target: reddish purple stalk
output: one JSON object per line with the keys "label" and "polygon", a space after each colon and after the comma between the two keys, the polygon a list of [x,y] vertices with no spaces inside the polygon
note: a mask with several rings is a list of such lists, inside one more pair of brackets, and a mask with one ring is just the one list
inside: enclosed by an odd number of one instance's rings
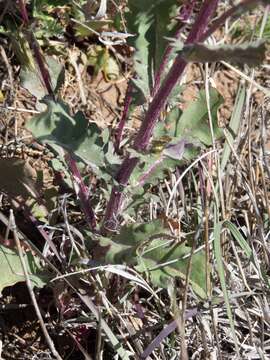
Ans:
{"label": "reddish purple stalk", "polygon": [[120,144],[122,139],[124,127],[128,117],[129,109],[130,105],[132,101],[132,94],[131,96],[132,88],[132,82],[130,81],[127,88],[126,95],[124,101],[124,107],[122,116],[120,122],[119,122],[116,134],[116,140],[114,145],[115,147],[115,151],[118,152],[120,147]]}
{"label": "reddish purple stalk", "polygon": [[[129,82],[124,102],[124,108],[122,116],[118,126],[116,135],[115,148],[116,152],[118,152],[122,138],[124,126],[127,120],[129,110],[132,100],[132,82]],[[161,78],[163,74],[167,63],[171,54],[173,48],[170,44],[166,49],[161,63],[159,68],[155,74],[154,87],[151,92],[151,95],[153,98],[160,86]],[[184,5],[179,14],[178,18],[184,23],[189,19],[192,13],[196,0],[191,0],[191,2]],[[178,39],[182,31],[183,27],[184,26],[180,25],[176,33],[175,38]]]}
{"label": "reddish purple stalk", "polygon": [[78,188],[78,195],[81,205],[81,207],[84,213],[87,222],[91,230],[95,229],[96,228],[96,224],[95,215],[90,203],[88,188],[85,185],[78,168],[76,162],[72,157],[70,154],[66,154],[65,158],[68,165],[74,181]]}
{"label": "reddish purple stalk", "polygon": [[28,15],[24,0],[19,0],[19,4],[21,16],[25,25],[27,29],[27,38],[29,45],[32,50],[38,66],[44,85],[45,86],[47,91],[50,96],[54,97],[54,91],[53,93],[51,78],[48,69],[48,67],[40,49],[40,47],[35,37],[33,32],[30,28],[30,24]]}
{"label": "reddish purple stalk", "polygon": [[[151,95],[153,98],[156,94],[159,88],[161,83],[161,79],[164,74],[164,71],[169,59],[171,54],[173,50],[173,46],[169,45],[166,49],[161,63],[160,66],[155,75],[154,86],[153,90],[152,90]],[[182,8],[178,17],[182,22],[186,22],[190,17],[192,13],[195,3],[196,0],[190,0],[192,1],[188,4],[184,5],[184,8]],[[175,35],[175,39],[179,39],[183,29],[183,25],[180,25]]]}
{"label": "reddish purple stalk", "polygon": [[19,5],[22,18],[25,25],[29,25],[29,19],[25,4],[24,0],[19,0]]}
{"label": "reddish purple stalk", "polygon": [[54,98],[54,94],[52,86],[51,77],[49,73],[48,67],[45,60],[43,56],[39,45],[36,39],[32,30],[30,30],[28,34],[28,40],[30,47],[32,50],[34,54],[34,56],[38,65],[43,82],[48,93],[48,94]]}
{"label": "reddish purple stalk", "polygon": [[267,3],[263,0],[246,0],[232,7],[225,12],[217,19],[213,22],[210,28],[206,31],[202,37],[201,42],[202,42],[215,32],[218,29],[222,26],[229,17],[236,16],[240,17],[239,16],[243,15],[244,12],[248,11],[251,7],[256,6],[261,3],[266,4]]}
{"label": "reddish purple stalk", "polygon": [[[175,320],[174,320],[166,326],[164,328],[154,339],[147,347],[141,356],[141,360],[146,359],[148,358],[155,349],[156,348],[161,345],[162,341],[167,337],[174,331],[175,331],[179,324],[179,319]],[[199,309],[195,308],[193,309],[187,310],[184,316],[185,320],[186,320],[197,315]]]}
{"label": "reddish purple stalk", "polygon": [[[184,71],[187,63],[178,55],[166,78],[154,97],[147,112],[144,120],[134,141],[133,148],[138,151],[143,151],[148,147],[154,128],[161,112],[164,107],[171,92],[179,80]],[[120,185],[113,187],[110,199],[107,206],[104,219],[102,231],[104,232],[116,230],[117,225],[117,218],[122,202],[122,189],[127,185],[129,178],[139,161],[139,158],[131,158],[128,156],[123,162],[117,174],[116,179]],[[205,0],[203,4],[196,20],[191,30],[186,43],[193,43],[199,41],[206,30],[209,22],[216,10],[218,2],[218,0]]]}

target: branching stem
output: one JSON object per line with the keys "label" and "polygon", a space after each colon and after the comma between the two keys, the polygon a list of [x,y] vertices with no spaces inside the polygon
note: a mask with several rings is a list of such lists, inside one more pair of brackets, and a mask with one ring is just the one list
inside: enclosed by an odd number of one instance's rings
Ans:
{"label": "branching stem", "polygon": [[[147,149],[155,126],[161,112],[164,107],[171,92],[179,80],[184,71],[186,66],[186,63],[178,54],[173,65],[163,83],[157,92],[149,106],[148,110],[136,137],[135,138],[133,148],[138,151],[143,151]],[[126,186],[133,171],[139,161],[139,159],[135,157],[132,158],[128,155],[124,160],[117,174],[116,179],[119,184],[113,187],[109,201],[106,210],[102,230],[103,233],[116,230],[117,225],[117,218],[122,202],[122,191],[124,186]],[[216,10],[218,4],[218,0],[205,0],[202,5],[199,13],[187,39],[186,43],[193,43],[199,41],[206,30],[209,22]]]}

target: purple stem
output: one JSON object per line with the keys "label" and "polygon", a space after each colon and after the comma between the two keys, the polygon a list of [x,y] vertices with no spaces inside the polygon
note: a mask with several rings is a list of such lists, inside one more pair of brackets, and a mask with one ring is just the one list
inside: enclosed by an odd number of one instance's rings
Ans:
{"label": "purple stem", "polygon": [[26,25],[29,25],[29,19],[25,4],[24,0],[19,0],[19,5],[21,14],[23,21]]}
{"label": "purple stem", "polygon": [[[138,151],[142,151],[146,149],[148,145],[158,118],[172,90],[179,80],[186,66],[186,62],[178,55],[166,78],[152,101],[147,112],[144,120],[135,139],[133,148]],[[110,199],[107,206],[102,227],[102,232],[112,231],[116,229],[117,223],[117,216],[119,212],[122,200],[122,187],[127,185],[129,178],[135,167],[139,163],[139,158],[130,158],[128,155],[124,160],[117,174],[116,179],[120,185],[113,187]],[[199,41],[205,31],[212,16],[216,10],[218,2],[218,0],[205,0],[187,39],[186,43],[191,43]]]}
{"label": "purple stem", "polygon": [[246,0],[232,7],[225,12],[218,18],[213,22],[211,26],[203,35],[201,41],[202,42],[206,39],[211,35],[224,24],[227,19],[232,16],[242,16],[244,12],[248,11],[251,7],[255,6],[261,3],[267,5],[265,1],[261,0]]}
{"label": "purple stem", "polygon": [[[166,49],[161,63],[159,69],[158,68],[156,75],[155,73],[154,87],[151,93],[152,98],[156,95],[157,91],[159,88],[161,83],[161,79],[168,61],[173,49],[173,46],[169,45],[168,45]],[[182,22],[186,22],[189,18],[191,16],[195,3],[196,0],[190,0],[192,1],[188,4],[184,5],[184,6],[185,7],[181,8],[180,13],[178,17],[181,21]],[[175,39],[179,39],[180,36],[182,31],[183,27],[181,24],[178,30],[177,30],[175,35]]]}
{"label": "purple stem", "polygon": [[[180,322],[176,319],[166,326],[156,337],[147,347],[141,356],[142,360],[147,358],[149,357],[156,347],[160,346],[161,342],[174,331],[177,327],[179,323]],[[197,308],[196,308],[186,311],[186,312],[184,316],[185,320],[195,316],[198,312]]]}
{"label": "purple stem", "polygon": [[24,24],[28,29],[27,30],[27,38],[29,45],[32,50],[34,54],[34,56],[38,65],[43,82],[49,95],[54,96],[51,79],[46,62],[43,56],[38,43],[33,32],[30,28],[30,24],[28,15],[24,0],[19,0],[19,4],[21,16],[23,20]]}
{"label": "purple stem", "polygon": [[116,229],[118,224],[117,219],[118,212],[120,211],[123,193],[123,189],[127,184],[131,174],[134,169],[139,162],[139,158],[132,158],[126,157],[123,162],[117,174],[116,180],[121,185],[113,186],[108,204],[107,205],[101,232],[105,234],[109,231],[112,231]]}
{"label": "purple stem", "polygon": [[115,146],[115,151],[118,152],[120,147],[121,139],[122,141],[123,130],[128,116],[129,110],[130,105],[132,101],[132,94],[131,96],[132,90],[132,83],[133,82],[129,81],[124,101],[124,107],[122,116],[117,128]]}
{"label": "purple stem", "polygon": [[[129,108],[132,101],[132,82],[130,81],[127,89],[125,98],[124,103],[124,108],[122,116],[117,129],[116,136],[115,149],[117,153],[120,147],[124,126],[126,122],[128,115]],[[155,76],[154,85],[151,95],[153,98],[160,86],[161,78],[172,51],[173,47],[169,45],[166,49],[163,58],[162,62]],[[191,0],[191,2],[185,5],[181,8],[180,13],[178,18],[184,23],[189,19],[192,13],[196,0]],[[183,28],[182,24],[177,31],[175,37],[177,39],[179,38]]]}
{"label": "purple stem", "polygon": [[78,196],[80,200],[81,206],[82,209],[86,218],[86,220],[91,230],[95,229],[96,228],[96,224],[95,215],[93,210],[90,204],[88,188],[85,185],[78,168],[76,162],[71,155],[67,153],[65,156],[65,158],[69,167],[69,169],[73,177],[73,179],[79,190],[78,192]]}
{"label": "purple stem", "polygon": [[48,67],[45,60],[43,56],[39,45],[36,39],[32,30],[30,30],[28,34],[29,39],[28,40],[30,47],[32,50],[34,54],[34,56],[38,65],[43,82],[49,95],[53,97],[54,99],[54,93],[52,87],[51,77],[49,73]]}
{"label": "purple stem", "polygon": [[150,166],[145,172],[139,179],[139,181],[138,186],[143,187],[146,181],[156,169],[164,160],[165,158],[165,156],[161,155],[160,158],[159,158],[151,165]]}

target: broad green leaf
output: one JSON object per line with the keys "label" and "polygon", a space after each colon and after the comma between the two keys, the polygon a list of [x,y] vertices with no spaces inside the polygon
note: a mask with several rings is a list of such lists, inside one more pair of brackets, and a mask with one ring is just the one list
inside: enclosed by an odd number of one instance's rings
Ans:
{"label": "broad green leaf", "polygon": [[[154,133],[154,141],[158,141],[164,137],[164,136],[169,138],[173,141],[185,138],[196,147],[205,145],[208,146],[212,144],[211,134],[208,119],[208,112],[206,100],[206,95],[204,90],[201,90],[198,95],[197,99],[193,102],[183,111],[176,107],[173,108],[167,116],[164,122],[158,123]],[[223,103],[223,99],[215,89],[211,87],[210,92],[210,106],[215,136],[217,138],[221,137],[223,134],[222,130],[218,127],[217,120],[217,111],[219,106]]]}
{"label": "broad green leaf", "polygon": [[[167,287],[170,277],[180,277],[185,280],[189,258],[183,259],[183,256],[187,255],[191,252],[191,248],[183,244],[181,245],[177,244],[170,234],[169,230],[164,228],[161,222],[158,220],[143,224],[134,224],[125,226],[121,229],[120,233],[111,239],[105,238],[101,238],[100,243],[102,246],[107,247],[107,251],[105,259],[106,263],[125,263],[129,265],[136,265],[137,271],[149,273],[152,281],[156,286]],[[205,276],[205,256],[203,251],[193,254],[190,282],[194,290],[200,297],[204,298],[206,293],[205,288],[206,281]]]}
{"label": "broad green leaf", "polygon": [[[38,72],[34,69],[32,70],[28,67],[23,67],[21,71],[20,76],[22,86],[26,89],[39,100],[40,100],[48,93],[44,85]],[[46,61],[48,66],[48,68],[52,83],[52,87],[55,93],[57,92],[62,85],[64,81],[64,67],[57,61],[51,57],[46,57]]]}
{"label": "broad green leaf", "polygon": [[56,102],[49,98],[47,98],[43,101],[48,105],[46,111],[33,117],[27,124],[27,128],[32,132],[36,139],[44,143],[56,144],[74,153],[78,158],[91,166],[95,170],[104,164],[104,154],[103,149],[104,145],[102,139],[100,131],[96,124],[88,122],[81,112],[76,113],[73,118],[69,113],[68,107],[63,101]]}
{"label": "broad green leaf", "polygon": [[[131,175],[130,183],[133,191],[137,191],[136,187],[140,181],[141,174],[148,174],[145,184],[155,184],[168,174],[168,169],[172,170],[177,166],[183,164],[184,161],[192,160],[204,146],[210,146],[212,143],[210,128],[208,120],[208,112],[205,91],[200,91],[198,95],[198,99],[191,104],[187,109],[182,112],[177,108],[173,108],[166,118],[164,122],[160,122],[154,132],[154,139],[152,142],[152,147],[149,154],[143,155],[139,154],[140,159],[140,163]],[[215,89],[210,89],[210,107],[212,118],[215,137],[219,139],[223,134],[222,130],[218,127],[217,120],[217,110],[222,102],[222,98]],[[182,156],[178,150],[177,156],[169,156],[171,150],[175,148],[175,144],[180,144],[183,140],[185,143]]]}
{"label": "broad green leaf", "polygon": [[[150,275],[152,283],[157,286],[165,288],[168,286],[169,282],[172,277],[179,277],[185,280],[189,261],[189,258],[182,258],[191,253],[191,248],[184,244],[180,245],[176,243],[166,245],[166,241],[163,239],[158,239],[153,241],[152,241],[148,248],[142,254],[138,259],[138,266],[135,268],[139,271],[148,273]],[[192,256],[192,264],[190,278],[190,283],[194,291],[202,298],[206,298],[206,280],[205,257],[204,251],[201,251]]]}
{"label": "broad green leaf", "polygon": [[[18,255],[15,251],[0,244],[0,271],[1,275],[0,280],[0,297],[2,290],[6,287],[11,286],[19,282],[23,282],[25,279],[20,259]],[[24,260],[27,266],[29,276],[33,286],[42,287],[49,281],[48,277],[42,272],[37,258],[33,256],[31,252],[27,252],[24,257]]]}
{"label": "broad green leaf", "polygon": [[[197,100],[190,105],[182,114],[177,122],[176,133],[177,138],[181,137],[197,139],[203,144],[207,146],[210,146],[212,142],[210,128],[209,126],[208,113],[205,90],[201,90],[198,95]],[[221,137],[223,133],[221,129],[218,127],[217,118],[217,112],[218,108],[222,103],[222,98],[219,94],[215,89],[211,88],[210,91],[210,106],[213,124],[213,128],[216,139],[217,138]]]}
{"label": "broad green leaf", "polygon": [[136,259],[137,251],[138,247],[151,240],[150,239],[162,233],[168,234],[168,231],[163,228],[161,222],[157,221],[153,221],[153,222],[141,224],[135,224],[127,225],[122,227],[120,233],[111,239],[105,238],[101,238],[101,246],[109,246],[109,250],[106,255],[106,262],[111,263],[120,263],[123,261],[129,264],[136,263]]}
{"label": "broad green leaf", "polygon": [[173,107],[164,120],[164,122],[158,122],[154,130],[154,139],[157,140],[166,136],[170,138],[176,137],[177,135],[177,128],[182,112],[179,108],[178,106],[174,107]]}
{"label": "broad green leaf", "polygon": [[144,100],[137,95],[135,100],[136,105],[144,101],[150,94],[150,90],[153,85],[153,75],[159,67],[163,57],[164,51],[169,42],[164,37],[173,35],[173,30],[176,22],[172,21],[177,14],[177,5],[175,0],[128,0],[128,6],[129,12],[127,15],[127,25],[129,33],[136,34],[137,36],[129,39],[129,44],[136,49],[134,56],[134,63],[136,75],[136,79],[134,79],[134,83],[139,90],[140,90]]}

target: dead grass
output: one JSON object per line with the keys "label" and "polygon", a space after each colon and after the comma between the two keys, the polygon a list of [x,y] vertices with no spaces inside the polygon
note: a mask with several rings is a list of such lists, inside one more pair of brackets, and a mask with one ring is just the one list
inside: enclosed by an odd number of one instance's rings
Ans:
{"label": "dead grass", "polygon": [[[153,289],[147,278],[138,283],[139,275],[131,269],[125,269],[125,276],[118,270],[100,268],[96,263],[97,270],[53,281],[48,288],[36,292],[36,296],[49,332],[63,359],[117,359],[108,340],[109,333],[101,319],[110,326],[114,336],[125,349],[132,359],[142,359],[141,355],[147,347],[176,318],[175,330],[167,334],[147,359],[179,359],[181,351],[186,348],[189,359],[264,359],[268,359],[270,351],[269,265],[270,257],[270,103],[266,94],[255,86],[253,80],[267,91],[269,87],[269,69],[266,64],[255,70],[243,69],[248,81],[232,69],[220,64],[188,73],[186,80],[190,85],[184,96],[184,102],[191,102],[199,87],[214,85],[226,100],[220,112],[220,122],[227,127],[227,145],[213,141],[213,150],[196,162],[179,182],[185,167],[169,174],[168,179],[153,189],[154,196],[147,208],[126,221],[145,221],[163,216],[180,243],[194,238],[201,247],[206,247],[210,269],[208,284],[208,298],[202,300],[181,280],[173,281],[167,290]],[[51,270],[54,277],[81,270],[81,266],[72,262],[73,252],[83,253],[88,259],[90,239],[84,229],[84,221],[71,190],[59,194],[53,214],[56,215],[53,225],[42,226],[57,247],[58,256],[46,242],[43,251],[35,250]],[[82,87],[88,103],[83,104],[81,91],[75,71],[70,68],[62,94],[73,110],[82,110],[93,121],[104,127],[115,126],[121,114],[121,107],[126,86],[125,78],[116,83],[106,83],[101,74],[93,81],[90,75],[86,73],[82,77]],[[8,309],[3,308],[0,318],[4,320],[1,332],[0,355],[4,359],[52,359],[35,319],[30,318],[28,310],[19,310],[23,320],[19,319],[13,325]],[[15,93],[11,100],[3,104],[1,144],[22,143],[28,149],[32,146],[23,125],[31,115],[27,110],[36,111],[33,100],[19,85],[17,75],[14,71],[14,81],[6,77],[5,91]],[[222,252],[222,264],[218,263],[215,250],[217,224],[226,220],[237,228],[237,235],[223,227],[219,233]],[[2,305],[20,304],[24,302],[15,288],[6,289],[1,300]],[[95,196],[96,214],[103,214],[104,195],[100,191],[98,182],[92,179]],[[219,275],[221,265],[225,275],[227,295],[224,292]],[[232,113],[235,117],[237,131],[229,130]],[[183,321],[181,313],[195,310],[191,317]],[[126,277],[127,273],[133,275],[137,281]],[[246,248],[251,249],[251,257],[247,256]],[[243,246],[239,246],[241,237],[244,241]],[[31,236],[23,234],[24,241]],[[227,40],[230,33],[223,33]],[[232,321],[228,318],[231,310]],[[258,22],[263,18],[261,12]],[[243,86],[240,94],[239,86]],[[49,166],[43,161],[44,167]]]}

